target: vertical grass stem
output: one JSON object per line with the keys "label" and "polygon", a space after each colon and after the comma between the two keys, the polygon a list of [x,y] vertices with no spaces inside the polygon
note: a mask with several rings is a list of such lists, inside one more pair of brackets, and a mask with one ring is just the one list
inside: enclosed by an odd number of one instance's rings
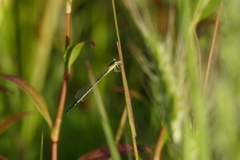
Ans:
{"label": "vertical grass stem", "polygon": [[126,76],[124,66],[123,56],[122,54],[121,43],[119,34],[117,18],[116,13],[115,4],[114,0],[112,0],[112,4],[114,17],[116,32],[118,41],[117,46],[119,54],[119,57],[122,64],[121,69],[123,84],[125,95],[126,104],[128,113],[128,117],[131,130],[132,138],[134,149],[134,153],[137,160],[139,159],[136,140],[136,136],[137,136],[135,128],[133,112],[132,111],[132,107],[130,95],[128,85]]}

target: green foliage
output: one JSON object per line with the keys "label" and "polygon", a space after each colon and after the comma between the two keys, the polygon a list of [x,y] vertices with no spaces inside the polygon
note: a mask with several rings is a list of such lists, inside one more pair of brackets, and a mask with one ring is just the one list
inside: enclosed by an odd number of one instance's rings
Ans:
{"label": "green foliage", "polygon": [[218,6],[219,6],[222,1],[223,0],[215,0],[213,1],[209,1],[207,5],[203,8],[203,11],[201,11],[201,15],[200,20],[203,20],[213,13],[214,13],[214,10],[215,12]]}
{"label": "green foliage", "polygon": [[[115,2],[118,22],[119,37],[121,41],[125,72],[130,90],[134,90],[140,99],[136,99],[132,93],[132,105],[137,137],[137,144],[149,149],[148,157],[156,156],[155,149],[159,139],[164,142],[161,152],[161,159],[201,159],[205,160],[226,159],[240,159],[239,131],[240,99],[239,52],[240,22],[238,16],[240,2],[231,0],[225,2],[221,0],[187,0],[169,1],[125,0]],[[88,59],[91,63],[94,73],[98,73],[111,60],[117,56],[116,36],[112,6],[107,0],[87,1],[72,1],[72,23],[71,45],[64,50],[65,28],[65,9],[60,1],[15,1],[1,0],[0,5],[0,71],[1,75],[0,84],[0,157],[6,157],[10,159],[50,159],[51,155],[50,130],[52,123],[50,116],[54,118],[57,114],[64,72],[71,69],[65,106],[64,110],[72,104],[75,92],[89,81],[84,63]],[[104,106],[108,120],[107,125],[114,135],[117,131],[125,103],[122,87],[112,87],[123,85],[119,74],[109,74],[98,87],[103,102],[95,101],[91,95],[85,102],[81,102],[76,109],[67,115],[63,114],[58,146],[58,159],[76,159],[86,153],[91,153],[92,158],[98,155],[93,150],[97,151],[107,145],[106,135],[102,127],[104,115],[100,115],[98,105]],[[215,22],[220,4],[223,6],[213,54],[207,88],[203,92],[203,81],[205,77],[210,47],[211,48]],[[124,134],[119,142],[131,144],[132,136],[129,130],[129,126],[127,122],[123,128]],[[166,127],[167,131],[160,139],[161,129]],[[41,114],[28,114],[35,110],[35,105]],[[84,44],[88,42],[95,47],[94,41],[98,47],[94,48]],[[42,117],[47,121],[42,124]],[[43,132],[44,139],[39,138]],[[110,157],[105,155],[101,151],[101,156]],[[93,41],[84,41],[89,38]],[[88,54],[79,54],[80,51]]]}
{"label": "green foliage", "polygon": [[65,63],[65,68],[70,70],[72,65],[75,61],[79,55],[79,54],[81,51],[86,42],[87,42],[94,46],[94,47],[96,46],[93,41],[89,41],[91,40],[87,41],[79,41],[75,42],[72,44],[68,46],[63,55],[63,56]]}

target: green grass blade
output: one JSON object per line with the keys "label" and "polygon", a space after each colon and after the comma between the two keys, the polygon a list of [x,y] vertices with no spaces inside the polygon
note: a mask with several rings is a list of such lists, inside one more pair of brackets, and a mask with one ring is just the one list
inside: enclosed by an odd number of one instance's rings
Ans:
{"label": "green grass blade", "polygon": [[223,0],[215,0],[211,1],[204,7],[200,17],[200,20],[202,20],[209,16],[209,15],[213,13],[220,4],[222,1]]}
{"label": "green grass blade", "polygon": [[43,141],[44,137],[43,136],[43,131],[41,135],[41,140],[40,153],[40,160],[43,160]]}
{"label": "green grass blade", "polygon": [[129,122],[131,130],[132,138],[134,149],[134,153],[136,160],[140,159],[139,158],[137,146],[136,137],[137,136],[134,119],[134,115],[133,115],[131,99],[129,89],[128,84],[124,67],[124,63],[122,51],[121,42],[118,26],[118,22],[117,18],[116,13],[115,1],[113,0],[112,1],[112,5],[114,18],[116,33],[118,41],[117,46],[120,59],[120,60],[122,64],[121,70],[122,76],[123,85],[125,93],[126,107],[127,107],[128,115]]}
{"label": "green grass blade", "polygon": [[[120,155],[115,144],[114,136],[113,135],[110,124],[109,123],[108,117],[103,103],[99,90],[97,86],[96,85],[93,89],[97,104],[97,108],[99,112],[101,119],[101,121],[107,142],[110,149],[112,159],[117,160],[121,160]],[[91,69],[89,63],[85,64],[87,65],[88,72],[91,83],[93,84],[95,83],[95,79]]]}

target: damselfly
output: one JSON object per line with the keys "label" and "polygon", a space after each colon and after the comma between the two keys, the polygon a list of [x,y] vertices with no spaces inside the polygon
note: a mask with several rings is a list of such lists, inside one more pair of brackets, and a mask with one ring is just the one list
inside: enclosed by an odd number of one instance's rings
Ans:
{"label": "damselfly", "polygon": [[80,93],[82,94],[77,93],[76,101],[66,110],[66,114],[67,113],[75,106],[80,102],[84,100],[84,99],[90,92],[103,78],[104,77],[111,71],[114,70],[115,72],[119,72],[120,70],[121,65],[121,61],[117,58],[115,58],[114,57],[113,62],[111,62],[105,70],[100,74],[98,78],[97,78],[95,83],[89,87],[88,87],[82,92]]}

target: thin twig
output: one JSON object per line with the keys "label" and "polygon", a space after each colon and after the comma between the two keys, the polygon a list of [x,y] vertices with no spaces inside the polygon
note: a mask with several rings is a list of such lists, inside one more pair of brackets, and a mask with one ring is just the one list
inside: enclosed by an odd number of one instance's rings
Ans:
{"label": "thin twig", "polygon": [[212,60],[213,52],[215,44],[216,37],[218,29],[219,21],[222,8],[222,4],[223,6],[222,2],[219,8],[217,18],[215,24],[214,32],[213,36],[212,43],[209,56],[207,68],[205,79],[204,84],[203,94],[205,92],[208,80],[210,69],[211,64]]}

